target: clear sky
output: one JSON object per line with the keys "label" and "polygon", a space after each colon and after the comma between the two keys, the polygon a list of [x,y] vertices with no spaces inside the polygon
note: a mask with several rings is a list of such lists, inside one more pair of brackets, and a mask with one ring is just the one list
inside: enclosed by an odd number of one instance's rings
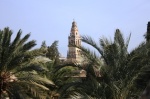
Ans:
{"label": "clear sky", "polygon": [[45,40],[47,45],[51,45],[54,40],[59,40],[59,50],[61,54],[65,57],[68,49],[67,45],[68,43],[68,36],[70,33],[71,25],[74,18],[77,23],[80,35],[88,35],[92,37],[98,41],[98,38],[105,37],[113,39],[115,29],[119,28],[123,34],[126,39],[130,33],[132,34],[129,46],[129,50],[131,50],[137,46],[140,42],[144,41],[144,35],[146,31],[148,21],[150,21],[150,0],[0,0],[0,30],[7,26],[14,31],[14,36],[18,30],[22,29],[24,35],[31,32],[31,37],[29,38],[37,41],[37,48],[41,46],[41,42]]}

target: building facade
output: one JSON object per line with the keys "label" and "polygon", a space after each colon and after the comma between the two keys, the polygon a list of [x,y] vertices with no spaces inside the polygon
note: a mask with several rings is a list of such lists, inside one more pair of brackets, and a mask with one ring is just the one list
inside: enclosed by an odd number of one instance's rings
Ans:
{"label": "building facade", "polygon": [[81,37],[78,30],[77,25],[78,24],[74,21],[73,20],[72,25],[69,37],[68,38],[68,48],[67,57],[67,61],[72,62],[81,62],[81,52],[79,48],[75,47],[76,46],[81,46]]}

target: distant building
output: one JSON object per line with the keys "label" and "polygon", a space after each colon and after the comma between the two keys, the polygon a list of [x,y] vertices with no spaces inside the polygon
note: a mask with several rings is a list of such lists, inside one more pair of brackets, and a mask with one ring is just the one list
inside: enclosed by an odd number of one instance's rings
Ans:
{"label": "distant building", "polygon": [[68,47],[67,58],[67,62],[76,62],[80,63],[82,60],[81,56],[81,52],[79,48],[78,48],[73,45],[80,46],[81,46],[81,37],[78,30],[77,25],[75,21],[74,22],[73,20],[72,25],[69,37],[68,38]]}
{"label": "distant building", "polygon": [[66,57],[65,57],[60,54],[59,57],[60,62],[62,63],[66,61]]}

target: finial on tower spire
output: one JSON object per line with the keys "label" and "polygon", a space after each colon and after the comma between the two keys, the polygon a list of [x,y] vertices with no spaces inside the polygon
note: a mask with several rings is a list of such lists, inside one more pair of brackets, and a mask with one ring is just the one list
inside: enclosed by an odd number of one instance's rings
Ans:
{"label": "finial on tower spire", "polygon": [[73,22],[75,22],[75,19],[73,17]]}

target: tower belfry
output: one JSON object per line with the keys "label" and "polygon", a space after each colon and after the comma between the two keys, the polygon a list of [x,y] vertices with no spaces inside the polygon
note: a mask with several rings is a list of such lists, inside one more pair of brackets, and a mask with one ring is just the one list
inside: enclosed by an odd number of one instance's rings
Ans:
{"label": "tower belfry", "polygon": [[80,46],[81,46],[81,37],[80,37],[76,22],[74,21],[73,20],[72,25],[69,37],[68,38],[68,50],[67,57],[67,61],[74,62],[72,61],[80,62],[81,60],[81,52],[79,48],[78,50],[78,48],[73,46],[73,45]]}

